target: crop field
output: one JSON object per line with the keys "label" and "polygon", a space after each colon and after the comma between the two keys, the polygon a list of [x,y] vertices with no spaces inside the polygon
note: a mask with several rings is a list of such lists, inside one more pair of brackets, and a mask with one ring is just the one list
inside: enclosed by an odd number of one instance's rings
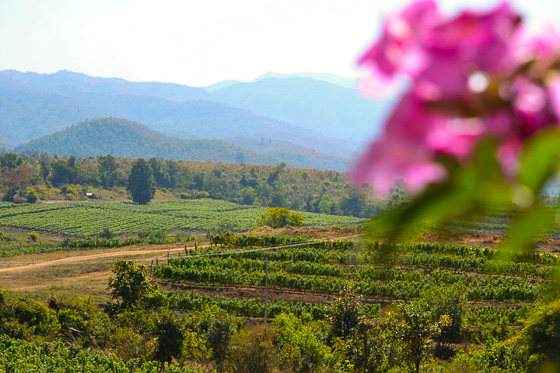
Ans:
{"label": "crop field", "polygon": [[[52,362],[67,370],[94,371],[108,367],[114,371],[159,371],[161,367],[155,360],[153,349],[158,343],[157,328],[172,318],[188,336],[182,354],[166,364],[166,372],[212,372],[217,366],[210,346],[211,325],[231,324],[231,354],[262,336],[259,331],[264,322],[265,308],[273,342],[264,344],[275,357],[273,371],[357,372],[349,362],[353,355],[342,350],[363,342],[356,333],[343,340],[331,339],[333,321],[343,295],[352,288],[355,299],[360,299],[360,317],[372,325],[378,325],[384,332],[378,343],[386,343],[380,351],[389,351],[397,329],[391,325],[391,313],[407,305],[427,304],[440,296],[463,310],[462,329],[455,334],[447,358],[431,350],[427,364],[442,372],[439,359],[448,360],[460,355],[459,361],[475,350],[478,372],[491,366],[498,345],[524,328],[525,323],[550,294],[560,259],[549,246],[547,251],[505,255],[495,248],[472,245],[424,242],[383,243],[358,235],[359,230],[307,227],[308,236],[292,236],[293,229],[261,229],[242,234],[227,231],[246,231],[254,226],[263,209],[206,199],[156,202],[145,205],[111,202],[32,205],[0,203],[0,225],[11,229],[32,230],[53,234],[52,240],[23,243],[24,235],[13,241],[0,241],[0,282],[8,286],[0,294],[15,313],[10,323],[40,337],[38,342],[0,335],[0,362],[14,368],[50,371],[50,363],[42,363],[41,354],[57,350]],[[159,289],[132,308],[118,310],[115,322],[110,313],[118,305],[107,289],[107,278],[114,275],[118,258],[133,259]],[[483,235],[495,247],[511,213],[504,209],[490,217],[471,222],[455,221],[448,229],[466,238],[474,233]],[[304,213],[304,224],[329,226],[354,227],[364,223],[362,219]],[[295,368],[309,346],[298,346],[300,336],[324,351],[313,371]],[[140,230],[208,231],[198,236],[135,237]],[[412,371],[399,347],[385,356],[388,368],[399,363],[404,372]],[[48,306],[15,300],[9,286],[14,286],[15,294],[48,301]],[[96,237],[104,228],[129,237],[107,238]],[[226,360],[227,372],[245,371],[232,369],[238,361]],[[86,350],[85,346],[95,346],[108,355]],[[34,324],[38,320],[49,320],[53,325]],[[286,329],[287,323],[298,325],[295,329]],[[32,317],[37,312],[51,316]],[[285,369],[288,360],[296,364]]]}
{"label": "crop field", "polygon": [[[37,205],[6,203],[0,203],[0,226],[32,230],[70,237],[84,237],[98,235],[104,228],[108,228],[116,235],[132,235],[144,230],[158,230],[212,231],[226,229],[236,232],[247,231],[254,227],[260,215],[267,208],[246,206],[228,202],[208,199],[197,200],[154,202],[144,205],[115,202],[90,202],[86,203]],[[356,218],[303,212],[304,225],[351,227],[363,224],[366,220]]]}
{"label": "crop field", "polygon": [[[224,287],[245,285],[255,287],[264,287],[266,280],[266,263],[268,259],[268,285],[277,289],[334,295],[338,294],[348,282],[352,283],[371,305],[418,298],[424,292],[430,289],[453,286],[463,287],[468,301],[472,305],[470,318],[474,323],[480,317],[500,318],[506,314],[515,315],[509,319],[515,324],[526,311],[524,307],[531,304],[537,300],[559,259],[549,254],[541,254],[516,258],[512,261],[503,261],[497,258],[495,250],[475,247],[419,243],[401,245],[399,254],[391,258],[391,263],[384,263],[380,257],[384,251],[381,243],[368,244],[347,240],[331,242],[318,242],[300,243],[296,246],[271,250],[260,247],[239,249],[217,246],[190,251],[188,256],[161,261],[162,265],[154,268],[154,276],[175,283],[186,283],[211,284]],[[219,306],[245,316],[262,317],[263,307],[261,299],[228,300],[220,298],[218,302]],[[199,307],[203,301],[191,294],[189,299],[178,302],[188,308]],[[290,309],[295,306],[281,302],[272,307]],[[321,318],[324,312],[312,307],[309,312]],[[304,309],[312,305],[299,305]],[[489,316],[493,312],[498,314]]]}

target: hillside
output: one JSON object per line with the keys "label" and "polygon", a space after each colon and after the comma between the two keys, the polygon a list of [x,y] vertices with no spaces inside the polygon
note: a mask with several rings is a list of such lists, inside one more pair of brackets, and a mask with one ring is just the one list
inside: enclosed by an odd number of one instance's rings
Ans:
{"label": "hillside", "polygon": [[349,140],[352,144],[361,144],[373,134],[378,132],[381,120],[390,106],[390,99],[375,102],[363,96],[355,89],[346,88],[323,81],[314,79],[294,77],[261,79],[248,83],[239,83],[211,92],[213,96],[230,105],[246,109],[257,114],[294,124],[330,137]]}
{"label": "hillside", "polygon": [[[121,119],[108,118],[90,120],[74,125],[64,130],[32,141],[16,147],[15,152],[31,153],[36,152],[44,152],[66,156],[72,155],[84,157],[110,154],[116,157],[137,158],[150,158],[154,157],[175,160],[183,160],[199,162],[211,161],[215,162],[261,164],[271,165],[277,164],[281,161],[268,155],[258,154],[219,140],[185,140],[168,137],[157,132],[141,124]],[[300,166],[292,161],[292,165]]]}

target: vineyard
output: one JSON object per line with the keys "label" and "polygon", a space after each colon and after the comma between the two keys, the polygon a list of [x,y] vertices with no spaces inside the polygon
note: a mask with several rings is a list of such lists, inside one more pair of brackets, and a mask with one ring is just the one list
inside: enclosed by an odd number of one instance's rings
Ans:
{"label": "vineyard", "polygon": [[268,266],[268,285],[278,288],[335,295],[342,291],[346,283],[351,282],[374,304],[377,299],[404,300],[418,298],[422,292],[432,288],[461,285],[465,287],[467,300],[493,304],[497,306],[514,303],[521,304],[534,302],[539,296],[543,287],[552,274],[558,259],[546,254],[516,258],[513,262],[493,259],[495,250],[435,244],[404,244],[399,256],[394,259],[390,266],[379,264],[378,257],[383,251],[379,243],[368,245],[347,240],[330,242],[324,241],[301,243],[295,247],[291,245],[284,249],[271,250],[255,248],[235,249],[226,249],[222,247],[206,248],[190,251],[188,256],[180,258],[171,258],[165,266],[156,267],[153,272],[155,276],[176,282],[203,283],[207,284],[264,286],[267,275],[264,267]]}
{"label": "vineyard", "polygon": [[[139,249],[163,247],[171,252],[143,260],[144,269],[122,259],[100,282],[98,291],[105,292],[105,303],[93,304],[92,298],[59,296],[52,285],[46,304],[0,289],[0,371],[17,372],[113,371],[118,372],[167,372],[253,372],[361,372],[360,363],[380,372],[411,372],[413,364],[400,330],[405,327],[407,314],[416,315],[411,327],[422,321],[441,330],[424,341],[429,348],[422,363],[423,369],[439,372],[453,371],[454,363],[480,371],[529,371],[525,345],[507,345],[538,311],[543,301],[556,295],[553,285],[560,259],[552,252],[522,252],[505,256],[496,248],[424,242],[384,243],[361,237],[359,229],[336,229],[339,238],[321,239],[304,236],[268,234],[266,229],[234,234],[252,227],[263,209],[212,200],[180,200],[139,205],[113,202],[98,202],[42,205],[0,204],[0,225],[60,235],[60,241],[30,243],[24,248],[13,242],[0,242],[0,260],[24,259],[30,254],[41,255],[92,252],[103,259],[103,252],[136,245]],[[326,225],[356,226],[363,222],[356,218],[304,213],[304,221]],[[507,225],[505,209],[502,215],[466,225],[458,221],[453,229],[497,234],[488,222]],[[115,282],[118,277],[146,278],[141,291],[130,304],[130,292],[117,293]],[[164,235],[169,231],[205,231],[205,235]],[[98,261],[99,270],[112,268],[116,260],[108,258]],[[97,236],[105,228],[125,236],[109,238]],[[110,275],[113,286],[111,293],[107,292],[107,279]],[[137,235],[158,229],[159,235]],[[254,371],[249,367],[258,362],[264,364]],[[79,268],[67,271],[81,277]],[[415,329],[406,339],[422,333]],[[64,269],[52,269],[60,276]],[[372,361],[361,363],[365,355]],[[323,228],[307,227],[309,232]],[[264,327],[265,313],[269,328]]]}
{"label": "vineyard", "polygon": [[[35,205],[0,202],[0,226],[27,229],[69,237],[83,237],[99,235],[102,230],[108,228],[116,235],[134,235],[143,230],[179,230],[204,232],[208,231],[229,230],[236,232],[247,231],[254,227],[259,217],[267,208],[251,207],[218,200],[204,199],[200,200],[153,202],[146,205],[137,205],[129,203],[107,202],[93,202],[58,205],[54,204]],[[366,220],[351,217],[303,212],[304,225],[351,227],[362,224]]]}

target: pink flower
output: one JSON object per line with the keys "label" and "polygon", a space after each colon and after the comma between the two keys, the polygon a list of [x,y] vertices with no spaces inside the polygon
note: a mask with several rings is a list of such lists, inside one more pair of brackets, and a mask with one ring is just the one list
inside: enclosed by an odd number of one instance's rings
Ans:
{"label": "pink flower", "polygon": [[474,132],[472,125],[462,126],[449,120],[448,116],[426,108],[423,104],[414,94],[410,92],[403,97],[394,110],[387,122],[384,133],[381,138],[371,144],[367,152],[357,163],[354,168],[353,177],[356,182],[372,181],[375,188],[381,192],[387,192],[394,180],[399,178],[404,180],[412,191],[419,191],[428,183],[440,181],[447,175],[444,168],[433,161],[434,155],[446,153],[459,157],[465,157],[469,153],[473,143],[479,137],[477,128]]}
{"label": "pink flower", "polygon": [[443,98],[458,97],[468,92],[468,78],[473,71],[482,70],[493,72],[502,71],[507,66],[508,48],[516,32],[521,17],[512,11],[508,3],[504,3],[488,13],[466,11],[453,18],[444,17],[439,12],[434,1],[420,1],[412,4],[399,14],[388,18],[380,38],[360,59],[358,63],[367,67],[371,70],[370,80],[378,79],[384,81],[392,79],[398,74],[408,74],[414,81],[415,93],[428,100],[435,100]]}
{"label": "pink flower", "polygon": [[367,152],[356,164],[353,177],[358,181],[372,181],[375,188],[386,192],[395,179],[402,178],[413,191],[419,191],[428,183],[441,181],[446,175],[445,168],[436,162],[437,156],[443,154],[454,156],[461,162],[467,159],[478,141],[487,136],[498,137],[501,142],[497,156],[503,167],[504,174],[511,177],[515,171],[519,151],[528,137],[544,128],[560,124],[560,78],[550,78],[559,74],[560,36],[555,32],[548,31],[545,35],[529,39],[522,35],[521,18],[506,1],[487,12],[464,11],[453,18],[440,13],[434,1],[425,0],[414,3],[386,20],[380,38],[368,49],[358,62],[370,70],[371,74],[362,85],[370,92],[378,93],[384,91],[379,87],[392,83],[398,74],[408,75],[411,80],[411,87],[396,106],[386,122],[383,135],[371,144]]}
{"label": "pink flower", "polygon": [[368,149],[366,154],[358,160],[354,167],[353,174],[353,179],[357,182],[372,182],[376,189],[380,192],[384,194],[388,193],[394,180],[399,179],[403,179],[407,184],[411,191],[418,192],[422,190],[426,184],[439,181],[445,178],[446,172],[442,166],[430,160],[428,156],[419,149],[408,147],[399,142],[393,143],[388,139],[382,139],[371,144]]}

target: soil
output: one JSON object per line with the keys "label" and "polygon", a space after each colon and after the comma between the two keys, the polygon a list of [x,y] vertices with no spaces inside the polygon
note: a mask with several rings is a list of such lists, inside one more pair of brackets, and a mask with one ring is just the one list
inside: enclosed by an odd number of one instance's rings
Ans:
{"label": "soil", "polygon": [[261,226],[245,234],[258,235],[276,235],[293,237],[302,236],[306,236],[317,239],[330,239],[343,238],[361,234],[362,230],[359,228],[350,228],[328,227],[306,226],[298,228],[288,226],[276,229],[266,226]]}
{"label": "soil", "polygon": [[[431,231],[429,232],[425,233],[421,241],[426,242],[435,242],[459,245],[476,246],[494,248],[499,248],[504,241],[505,236],[486,234],[466,233]],[[560,240],[548,239],[542,239],[536,241],[535,247],[537,251],[556,254],[560,253]]]}

